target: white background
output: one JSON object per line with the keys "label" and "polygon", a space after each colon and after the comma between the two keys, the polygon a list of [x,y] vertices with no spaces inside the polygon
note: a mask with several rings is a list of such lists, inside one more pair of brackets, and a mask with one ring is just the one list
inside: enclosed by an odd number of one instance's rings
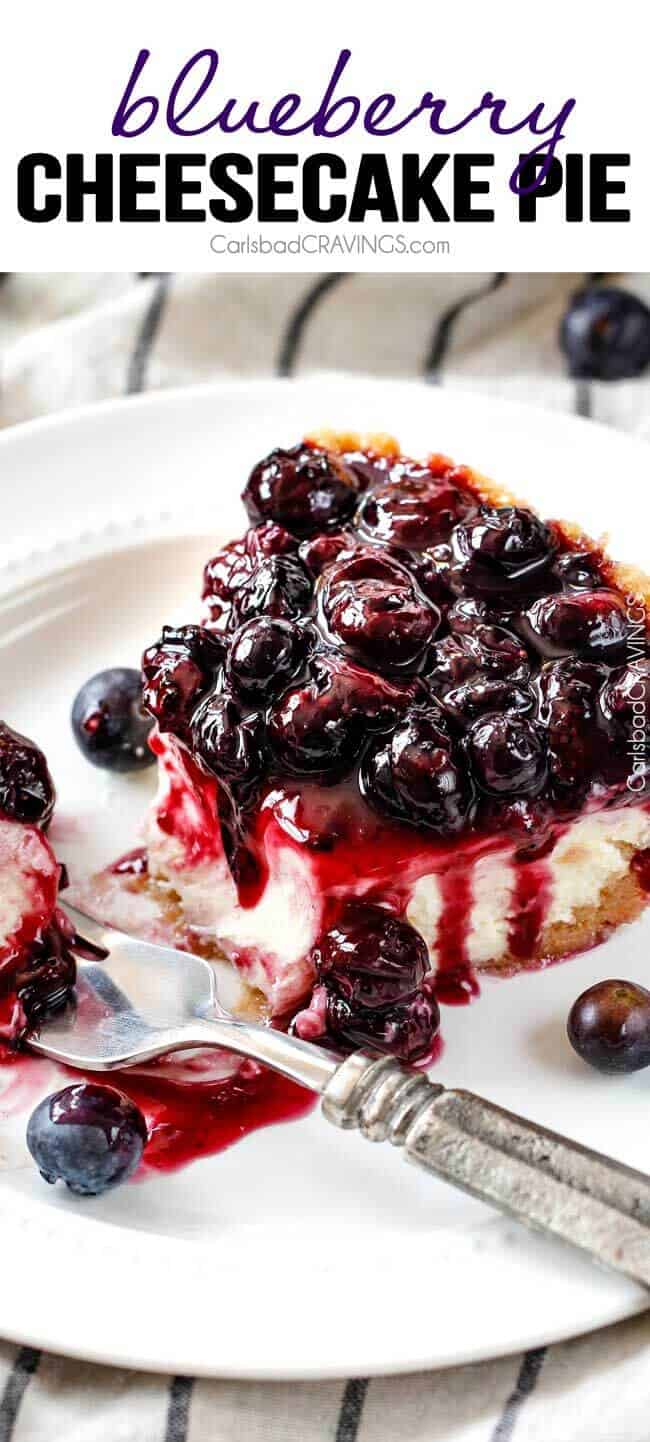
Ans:
{"label": "white background", "polygon": [[[67,0],[64,6],[28,2],[4,15],[0,141],[1,269],[191,269],[202,270],[427,269],[636,269],[647,264],[647,48],[641,4],[627,0],[615,6],[548,0],[537,8],[508,0],[439,3],[405,0],[398,4],[250,0],[227,8],[197,0],[173,8],[146,0],[109,8]],[[16,167],[20,155],[32,151],[95,153],[120,148],[111,138],[111,120],[141,46],[153,52],[144,75],[164,102],[175,76],[192,53],[207,45],[220,51],[220,68],[212,94],[217,110],[229,96],[274,100],[287,91],[299,90],[312,109],[318,104],[340,48],[353,50],[344,85],[369,101],[384,90],[398,93],[401,113],[413,107],[426,89],[448,100],[450,113],[459,116],[478,104],[486,89],[505,97],[517,119],[543,99],[553,115],[569,95],[577,99],[561,151],[631,152],[627,197],[611,201],[631,208],[631,224],[566,224],[561,196],[541,203],[538,223],[521,225],[507,182],[524,136],[495,138],[482,118],[450,140],[459,150],[496,153],[491,202],[497,214],[494,223],[384,226],[384,230],[450,241],[449,255],[375,256],[216,256],[210,250],[210,236],[225,230],[210,219],[203,224],[31,224],[20,220],[16,206]],[[431,135],[424,117],[390,140],[369,140],[359,129],[336,141],[262,137],[264,149],[303,152],[337,150],[354,170],[354,158],[364,149],[383,149],[396,158],[406,149],[425,156],[448,144]],[[193,140],[174,138],[160,119],[148,134],[121,146],[159,153],[171,150],[243,151],[261,143],[241,133],[226,138],[215,131]],[[265,231],[276,241],[297,237],[300,226],[275,224]],[[260,230],[252,220],[228,230],[239,238]],[[343,222],[322,229],[351,235],[358,228]]]}

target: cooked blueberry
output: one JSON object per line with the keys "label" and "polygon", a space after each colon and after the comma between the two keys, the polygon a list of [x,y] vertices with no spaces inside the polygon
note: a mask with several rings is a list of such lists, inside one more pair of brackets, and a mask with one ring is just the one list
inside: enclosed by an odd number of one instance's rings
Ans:
{"label": "cooked blueberry", "polygon": [[603,585],[597,553],[590,551],[567,551],[557,555],[552,568],[554,577],[564,586],[570,589],[583,590],[595,590]]}
{"label": "cooked blueberry", "polygon": [[12,819],[25,823],[45,827],[51,818],[55,802],[56,793],[44,754],[32,741],[12,729],[5,722],[0,722],[0,813]]}
{"label": "cooked blueberry", "polygon": [[209,560],[204,568],[202,598],[205,603],[206,616],[212,629],[224,633],[231,627],[233,600],[240,587],[250,576],[257,558],[253,556],[244,539],[232,543],[222,548]]}
{"label": "cooked blueberry", "polygon": [[257,563],[246,580],[239,586],[234,595],[232,606],[232,618],[235,625],[242,625],[245,621],[263,614],[291,619],[305,614],[309,610],[312,593],[312,585],[303,567],[297,560],[282,556],[271,556]]}
{"label": "cooked blueberry", "polygon": [[305,540],[300,544],[299,551],[300,558],[310,575],[315,578],[319,576],[325,568],[332,564],[343,551],[350,548],[353,543],[350,535],[343,532],[338,531],[330,533],[320,534]]}
{"label": "cooked blueberry", "polygon": [[581,994],[571,1008],[567,1026],[568,1038],[577,1054],[597,1070],[607,1073],[626,1073],[639,1070],[650,1065],[650,992],[638,984],[612,978],[596,984]]}
{"label": "cooked blueberry", "polygon": [[509,714],[495,714],[486,716],[472,725],[468,734],[468,749],[474,774],[481,789],[497,795],[522,795],[533,794],[540,790],[546,777],[546,761],[542,736],[533,723],[521,716]]}
{"label": "cooked blueberry", "polygon": [[618,593],[604,589],[540,597],[530,608],[522,620],[523,634],[547,659],[569,655],[575,653],[586,659],[601,660],[613,665],[622,658],[629,629],[624,599]]}
{"label": "cooked blueberry", "polygon": [[259,778],[264,768],[263,729],[259,713],[245,713],[230,695],[209,693],[200,704],[193,716],[191,730],[193,752],[201,764],[220,779],[229,783],[252,784]]}
{"label": "cooked blueberry", "polygon": [[360,663],[380,672],[413,671],[420,666],[440,623],[440,611],[422,594],[407,569],[384,554],[365,549],[335,564],[326,573],[321,584],[320,601],[323,616],[329,635]]}
{"label": "cooked blueberry", "polygon": [[447,836],[457,834],[466,822],[472,803],[472,791],[463,766],[459,762],[439,710],[414,710],[395,730],[390,737],[365,757],[360,771],[360,787],[368,802],[378,811]]}
{"label": "cooked blueberry", "polygon": [[507,679],[513,683],[527,680],[530,669],[528,655],[523,643],[505,628],[477,623],[472,633],[450,634],[437,643],[435,649],[435,664],[429,674],[432,690],[437,694],[444,694],[448,689],[478,678]]}
{"label": "cooked blueberry", "polygon": [[432,985],[425,986],[409,998],[382,1008],[356,1008],[337,993],[328,996],[327,1013],[328,1029],[334,1040],[345,1048],[365,1046],[394,1055],[401,1060],[411,1063],[429,1058],[439,1029],[440,1015]]}
{"label": "cooked blueberry", "polygon": [[233,636],[226,662],[226,675],[241,695],[255,700],[264,701],[282,692],[303,666],[309,647],[309,636],[293,622],[270,616],[260,616],[245,623]]}
{"label": "cooked blueberry", "polygon": [[245,546],[246,552],[254,562],[264,558],[275,556],[296,556],[298,549],[298,542],[295,536],[282,527],[272,522],[266,522],[249,530],[245,537]]}
{"label": "cooked blueberry", "polygon": [[480,677],[441,692],[438,702],[445,713],[462,726],[467,725],[488,712],[516,712],[525,716],[533,711],[534,698],[530,689],[522,684],[518,685],[507,679]]}
{"label": "cooked blueberry", "polygon": [[44,1099],[33,1112],[27,1125],[27,1146],[44,1179],[51,1184],[62,1180],[75,1195],[99,1195],[123,1182],[134,1172],[140,1161],[147,1141],[147,1127],[142,1113],[132,1101],[113,1087],[93,1083],[83,1082],[68,1087]]}
{"label": "cooked blueberry", "polygon": [[448,624],[451,632],[459,635],[464,634],[471,635],[475,632],[477,625],[497,625],[503,623],[503,614],[490,606],[487,601],[473,596],[459,596],[448,610],[447,617]]}
{"label": "cooked blueberry", "polygon": [[71,717],[73,733],[80,749],[87,760],[97,767],[122,772],[142,769],[156,761],[147,743],[154,724],[151,715],[144,710],[142,678],[138,670],[125,668],[112,668],[94,675],[79,690],[73,704]]}
{"label": "cooked blueberry", "polygon": [[629,797],[639,799],[650,787],[650,754],[648,748],[648,719],[650,715],[650,658],[640,657],[625,666],[611,673],[601,688],[599,704],[607,731],[607,742],[603,749],[603,767],[606,777],[611,781],[627,782]]}
{"label": "cooked blueberry", "polygon": [[650,362],[650,311],[643,301],[626,290],[612,286],[590,286],[582,289],[573,296],[561,325],[560,342],[569,364],[571,374],[577,377],[609,381],[635,377],[642,374]]}
{"label": "cooked blueberry", "polygon": [[288,692],[270,713],[268,721],[268,737],[274,756],[283,768],[296,775],[338,776],[350,770],[355,763],[363,741],[363,726],[357,706],[342,704],[341,692],[333,672],[323,668],[301,688]]}
{"label": "cooked blueberry", "polygon": [[505,605],[514,598],[522,598],[548,588],[547,580],[556,545],[550,529],[532,512],[522,508],[481,506],[476,515],[454,527],[451,538],[453,555],[452,576],[459,589],[484,598],[501,597]]}
{"label": "cooked blueberry", "polygon": [[588,788],[597,768],[603,745],[603,737],[598,718],[598,696],[606,671],[598,665],[570,657],[543,667],[538,680],[538,719],[545,733],[549,774],[556,797],[561,800],[579,800]]}
{"label": "cooked blueberry", "polygon": [[650,714],[650,658],[641,656],[629,664],[611,673],[603,685],[600,698],[600,703],[604,717],[622,733],[627,733],[627,739],[631,739],[630,733],[637,725],[641,730]]}
{"label": "cooked blueberry", "polygon": [[163,732],[170,731],[182,735],[186,733],[192,713],[199,700],[211,686],[222,662],[224,651],[221,638],[205,628],[193,624],[177,628],[164,627],[160,639],[144,652],[142,663],[143,687],[143,702]]}
{"label": "cooked blueberry", "polygon": [[327,1027],[335,1040],[348,1046],[369,1045],[390,1052],[404,1060],[414,1061],[428,1055],[439,1027],[439,1010],[431,989],[427,984],[429,963],[427,947],[422,937],[409,923],[374,904],[354,902],[347,904],[337,922],[321,936],[312,954],[319,983],[324,987],[327,999]]}
{"label": "cooked blueberry", "polygon": [[435,478],[426,467],[414,467],[410,472],[400,476],[398,485],[392,478],[365,493],[360,505],[355,522],[361,534],[376,542],[402,547],[408,550],[423,551],[448,537],[454,524],[476,506],[447,476]]}
{"label": "cooked blueberry", "polygon": [[276,449],[255,467],[250,475],[242,496],[250,520],[255,523],[272,520],[298,536],[309,536],[338,527],[353,515],[361,485],[360,476],[338,456],[303,443],[286,450]]}
{"label": "cooked blueberry", "polygon": [[42,931],[21,960],[19,969],[12,974],[12,984],[20,1000],[27,1024],[32,1027],[49,1014],[58,1010],[71,999],[76,980],[76,962],[71,948],[74,941],[74,934],[69,936],[65,923],[61,924],[62,913],[59,912],[55,921],[46,930]]}

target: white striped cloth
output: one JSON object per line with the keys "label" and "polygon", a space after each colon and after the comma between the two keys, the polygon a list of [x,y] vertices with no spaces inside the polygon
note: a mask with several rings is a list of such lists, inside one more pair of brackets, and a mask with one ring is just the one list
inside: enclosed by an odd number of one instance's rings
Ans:
{"label": "white striped cloth", "polygon": [[[650,375],[612,385],[570,381],[556,338],[568,297],[585,278],[570,274],[502,275],[169,275],[23,273],[2,278],[0,289],[0,424],[5,426],[59,409],[125,393],[221,377],[305,373],[336,369],[386,376],[412,376],[589,415],[650,437]],[[454,1442],[628,1442],[646,1442],[650,1434],[650,1314],[588,1336],[493,1362],[406,1377],[278,1384],[166,1378],[77,1362],[0,1342],[0,1442],[53,1442],[229,1442],[235,1433],[244,1442]],[[650,274],[616,278],[650,302]]]}

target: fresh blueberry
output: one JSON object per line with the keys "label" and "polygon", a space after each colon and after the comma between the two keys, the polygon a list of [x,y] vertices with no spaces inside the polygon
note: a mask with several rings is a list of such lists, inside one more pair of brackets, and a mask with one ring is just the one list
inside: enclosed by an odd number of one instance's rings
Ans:
{"label": "fresh blueberry", "polygon": [[31,1115],[27,1128],[27,1146],[44,1179],[50,1183],[61,1180],[77,1195],[98,1195],[126,1180],[139,1165],[147,1139],[147,1127],[142,1113],[132,1101],[114,1088],[94,1083],[83,1082],[68,1087],[44,1099]]}
{"label": "fresh blueberry", "polygon": [[561,325],[560,342],[573,376],[580,378],[613,381],[642,375],[650,362],[650,310],[639,298],[627,291],[614,286],[590,287],[578,291],[573,297]]}
{"label": "fresh blueberry", "polygon": [[595,984],[579,996],[570,1011],[567,1027],[569,1040],[577,1054],[597,1070],[607,1073],[625,1073],[639,1070],[650,1065],[650,992],[640,985],[622,980],[612,979]]}
{"label": "fresh blueberry", "polygon": [[82,686],[74,700],[71,717],[73,733],[83,755],[95,766],[119,772],[124,772],[142,769],[153,763],[155,759],[148,745],[148,739],[153,727],[152,717],[144,711],[141,675],[137,670],[125,668],[111,668],[95,675]]}
{"label": "fresh blueberry", "polygon": [[51,818],[55,802],[55,788],[43,752],[30,740],[12,729],[5,722],[0,722],[0,814],[23,823],[45,827]]}

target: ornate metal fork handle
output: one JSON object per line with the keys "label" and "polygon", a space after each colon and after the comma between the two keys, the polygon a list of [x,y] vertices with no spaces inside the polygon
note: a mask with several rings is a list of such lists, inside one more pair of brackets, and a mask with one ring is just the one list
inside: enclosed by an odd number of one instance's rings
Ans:
{"label": "ornate metal fork handle", "polygon": [[330,1122],[347,1129],[358,1128],[369,1141],[387,1140],[404,1150],[406,1158],[526,1224],[577,1246],[603,1265],[650,1287],[650,1178],[465,1091],[448,1089],[390,1059],[356,1053],[340,1065],[323,1091],[323,1113]]}

